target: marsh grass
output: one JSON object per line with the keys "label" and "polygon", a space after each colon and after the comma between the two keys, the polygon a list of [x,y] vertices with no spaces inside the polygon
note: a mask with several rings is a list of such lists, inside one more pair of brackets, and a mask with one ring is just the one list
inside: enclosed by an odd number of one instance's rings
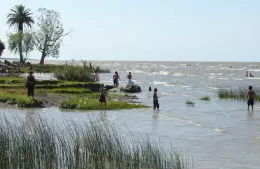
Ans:
{"label": "marsh grass", "polygon": [[[240,100],[244,100],[246,94],[247,88],[244,88],[240,87],[236,89],[219,89],[217,92],[219,98],[222,99],[229,99]],[[260,88],[254,87],[253,86],[254,96],[254,100],[256,101],[260,101]]]}
{"label": "marsh grass", "polygon": [[55,93],[72,94],[80,94],[91,93],[91,91],[87,89],[81,88],[59,88],[51,90]]}
{"label": "marsh grass", "polygon": [[[88,95],[85,97],[77,97],[64,101],[61,102],[59,106],[60,108],[69,109],[88,110],[101,110],[100,103],[97,98],[99,96],[96,94],[92,94],[94,95]],[[139,108],[148,108],[148,106],[140,104],[130,104],[126,102],[122,101],[118,101],[108,100],[107,103],[107,109],[110,110],[128,109]]]}
{"label": "marsh grass", "polygon": [[210,97],[208,96],[204,96],[202,97],[198,100],[209,101],[210,99]]}
{"label": "marsh grass", "polygon": [[54,73],[54,77],[55,77],[59,80],[69,81],[86,82],[92,82],[93,80],[93,75],[90,74],[93,73],[94,69],[86,66],[80,67],[81,66],[66,65],[55,69]]}
{"label": "marsh grass", "polygon": [[30,98],[29,100],[28,97],[26,95],[12,94],[0,92],[0,102],[6,103],[8,104],[17,105],[19,107],[42,107],[42,103],[36,99]]}
{"label": "marsh grass", "polygon": [[194,105],[195,103],[191,100],[187,100],[185,103],[185,104],[190,105]]}
{"label": "marsh grass", "polygon": [[2,115],[0,118],[0,168],[11,169],[11,168],[22,169],[31,169],[33,168],[42,169],[112,169],[116,168],[129,169],[186,169],[194,167],[191,161],[172,149],[164,149],[162,145],[154,142],[148,137],[134,135],[126,139],[120,135],[116,128],[107,122],[97,122],[90,120],[82,125],[74,121],[68,121],[61,124],[57,124],[46,120],[42,117],[38,115],[33,116],[29,115],[23,120],[18,118],[8,119]]}

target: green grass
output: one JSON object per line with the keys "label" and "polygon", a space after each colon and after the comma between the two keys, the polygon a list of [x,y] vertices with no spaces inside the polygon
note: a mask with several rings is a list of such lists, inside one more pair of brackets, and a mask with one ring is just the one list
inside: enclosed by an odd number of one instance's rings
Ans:
{"label": "green grass", "polygon": [[[244,100],[247,90],[247,88],[240,87],[236,89],[219,89],[217,92],[219,98],[222,99],[227,99],[240,100]],[[254,94],[254,100],[256,101],[260,101],[260,88],[255,87],[253,88]]]}
{"label": "green grass", "polygon": [[30,169],[34,168],[55,169],[61,169],[65,168],[70,169],[131,169],[143,168],[148,169],[186,169],[193,168],[192,160],[185,158],[172,148],[164,148],[163,144],[151,140],[149,136],[145,136],[129,134],[125,137],[114,127],[108,122],[95,122],[91,119],[82,124],[72,120],[62,123],[64,124],[50,122],[37,115],[33,116],[29,114],[25,119],[17,118],[8,118],[1,115],[0,120],[0,160],[0,168],[11,169],[9,168]]}
{"label": "green grass", "polygon": [[81,88],[59,88],[51,90],[55,93],[59,93],[70,94],[80,94],[91,93],[91,91],[87,89]]}
{"label": "green grass", "polygon": [[202,97],[198,100],[209,101],[210,99],[210,97],[208,96],[204,96]]}
{"label": "green grass", "polygon": [[190,105],[194,105],[196,103],[192,102],[194,101],[188,100],[184,103]]}
{"label": "green grass", "polygon": [[25,95],[2,93],[1,91],[0,96],[0,102],[7,103],[5,104],[17,105],[19,107],[42,107],[42,103],[39,101],[35,99],[30,98],[30,99]]}
{"label": "green grass", "polygon": [[[59,106],[60,108],[69,109],[88,110],[101,110],[100,103],[96,97],[99,95],[93,95],[90,97],[81,97],[83,98],[78,97],[70,99],[71,100],[62,101]],[[146,108],[149,106],[138,104],[130,104],[126,102],[120,101],[107,100],[107,109],[110,110],[128,109],[139,108]]]}

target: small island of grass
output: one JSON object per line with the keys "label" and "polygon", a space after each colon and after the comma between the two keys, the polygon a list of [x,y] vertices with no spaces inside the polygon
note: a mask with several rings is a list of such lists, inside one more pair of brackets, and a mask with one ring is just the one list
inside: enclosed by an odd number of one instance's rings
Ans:
{"label": "small island of grass", "polygon": [[185,103],[185,104],[190,105],[194,105],[195,103],[191,100],[187,100]]}
{"label": "small island of grass", "polygon": [[199,99],[199,100],[208,101],[210,100],[210,97],[208,96],[204,96],[200,98]]}
{"label": "small island of grass", "polygon": [[[219,89],[217,92],[219,98],[221,99],[225,99],[240,100],[244,100],[245,98],[246,93],[247,89],[248,88],[243,87],[243,88],[241,87],[237,89]],[[255,87],[253,88],[254,94],[254,100],[256,101],[260,101],[260,88]]]}

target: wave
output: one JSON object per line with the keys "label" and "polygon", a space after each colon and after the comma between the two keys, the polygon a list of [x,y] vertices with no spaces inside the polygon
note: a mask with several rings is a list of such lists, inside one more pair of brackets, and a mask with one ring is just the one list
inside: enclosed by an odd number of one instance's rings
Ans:
{"label": "wave", "polygon": [[202,125],[193,121],[189,120],[185,120],[172,117],[160,114],[159,115],[159,116],[170,119],[177,121],[188,123],[199,127],[202,127]]}
{"label": "wave", "polygon": [[159,85],[168,86],[178,86],[182,84],[179,82],[165,82],[155,81],[151,84],[155,85]]}
{"label": "wave", "polygon": [[225,130],[221,128],[215,128],[214,131],[219,132],[225,132]]}

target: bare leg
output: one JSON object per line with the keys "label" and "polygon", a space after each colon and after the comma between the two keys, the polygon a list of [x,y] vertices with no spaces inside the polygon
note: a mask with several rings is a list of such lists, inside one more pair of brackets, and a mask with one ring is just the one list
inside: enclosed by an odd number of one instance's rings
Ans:
{"label": "bare leg", "polygon": [[106,110],[106,102],[104,102],[105,108]]}
{"label": "bare leg", "polygon": [[253,110],[253,104],[252,106],[252,112]]}

